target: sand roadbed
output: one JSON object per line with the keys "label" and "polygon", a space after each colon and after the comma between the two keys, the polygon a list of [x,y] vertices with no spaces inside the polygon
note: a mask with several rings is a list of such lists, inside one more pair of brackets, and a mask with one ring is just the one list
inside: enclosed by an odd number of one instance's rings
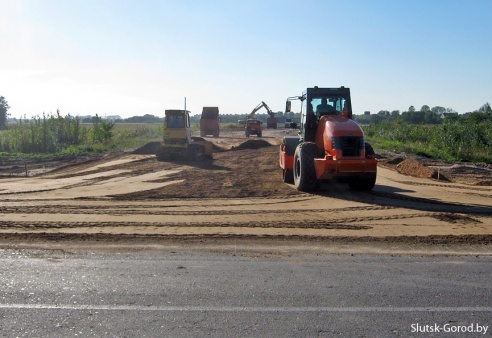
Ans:
{"label": "sand roadbed", "polygon": [[[263,138],[246,140],[242,136],[231,133],[217,139],[211,139],[217,146],[213,161],[190,162],[160,162],[151,154],[140,151],[118,154],[91,161],[83,161],[30,177],[4,176],[0,179],[0,243],[48,240],[87,240],[116,242],[121,241],[148,241],[221,239],[225,240],[300,241],[305,245],[306,241],[339,243],[394,243],[461,244],[488,246],[492,243],[492,187],[490,183],[490,169],[471,167],[467,170],[450,165],[443,166],[438,178],[433,174],[438,166],[434,163],[428,166],[397,160],[381,159],[378,171],[378,178],[373,192],[352,192],[345,184],[325,184],[320,191],[314,194],[299,193],[290,185],[283,183],[278,165],[278,146],[283,130],[268,130]],[[407,170],[422,171],[419,178]]]}

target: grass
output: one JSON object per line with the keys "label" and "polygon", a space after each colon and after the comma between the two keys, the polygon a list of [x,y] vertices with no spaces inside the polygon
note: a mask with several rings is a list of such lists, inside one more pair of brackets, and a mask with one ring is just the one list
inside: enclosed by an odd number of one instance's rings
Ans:
{"label": "grass", "polygon": [[416,125],[404,124],[399,122],[381,123],[363,126],[366,139],[374,148],[380,151],[385,150],[423,156],[446,161],[455,161],[481,163],[492,163],[492,124],[487,121],[476,123],[462,119],[450,120],[438,125]]}
{"label": "grass", "polygon": [[[68,157],[95,154],[111,151],[119,151],[139,148],[148,143],[162,140],[163,123],[148,123],[98,124],[82,124],[70,116],[62,117],[57,115],[39,118],[9,126],[9,129],[0,131],[0,160],[10,158],[41,158]],[[404,123],[400,121],[377,123],[363,126],[366,139],[378,151],[392,151],[424,156],[447,161],[481,162],[492,163],[492,118],[486,113],[483,118],[474,120],[463,118],[445,120],[441,125],[419,125]],[[243,130],[244,126],[234,123],[223,123],[220,130],[229,131]],[[199,135],[199,123],[193,122],[191,128],[193,136]]]}
{"label": "grass", "polygon": [[67,123],[68,118],[54,117],[50,116],[9,126],[9,129],[0,131],[0,160],[11,158],[34,159],[42,160],[46,158],[73,157],[85,155],[92,155],[110,151],[134,149],[142,146],[149,142],[158,141],[162,138],[162,124],[142,124],[138,123],[122,124],[115,124],[107,127],[106,134],[95,134],[96,125],[90,124],[74,123],[72,119]]}

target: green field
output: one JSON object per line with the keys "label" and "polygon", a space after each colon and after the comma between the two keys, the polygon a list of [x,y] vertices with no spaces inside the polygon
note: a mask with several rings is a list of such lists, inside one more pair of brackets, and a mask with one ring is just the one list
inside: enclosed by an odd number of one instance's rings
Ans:
{"label": "green field", "polygon": [[434,125],[419,125],[405,124],[400,122],[382,123],[363,126],[366,139],[375,149],[380,151],[384,150],[412,154],[447,161],[474,162],[479,162],[492,163],[492,121],[483,121],[478,123],[474,123],[469,120],[461,119],[445,120],[442,124]]}
{"label": "green field", "polygon": [[71,118],[48,118],[8,125],[8,129],[0,131],[0,156],[42,157],[93,154],[110,151],[126,150],[140,147],[149,142],[161,140],[162,126],[159,122],[155,124],[139,123],[107,124],[103,122],[98,124],[85,124],[79,123]]}
{"label": "green field", "polygon": [[[94,123],[83,124],[74,117],[55,115],[11,124],[4,130],[0,131],[0,153],[2,157],[13,156],[61,156],[87,154],[134,149],[142,146],[149,142],[160,141],[163,129],[161,123],[115,123],[99,120]],[[407,153],[447,161],[480,162],[492,163],[492,113],[477,113],[467,118],[462,117],[445,119],[441,124],[409,124],[400,120],[363,125],[366,139],[377,151],[390,151]],[[222,130],[242,130],[242,126],[235,123],[225,123],[220,125]],[[198,122],[192,122],[193,135],[198,135],[199,127]]]}

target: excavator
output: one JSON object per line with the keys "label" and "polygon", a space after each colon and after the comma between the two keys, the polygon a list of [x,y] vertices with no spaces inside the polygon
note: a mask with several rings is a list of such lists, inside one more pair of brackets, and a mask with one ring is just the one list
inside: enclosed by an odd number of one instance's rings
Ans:
{"label": "excavator", "polygon": [[345,87],[335,88],[320,88],[316,86],[308,89],[300,96],[288,97],[286,104],[286,113],[291,111],[291,100],[301,100],[301,121],[299,137],[284,137],[279,154],[279,164],[282,170],[283,181],[287,183],[294,183],[297,190],[305,192],[317,191],[323,181],[339,181],[346,182],[352,190],[363,191],[371,191],[375,185],[377,172],[377,161],[374,150],[364,139],[364,134],[361,128],[352,118],[350,89]]}
{"label": "excavator", "polygon": [[263,107],[266,109],[269,116],[267,120],[267,129],[277,129],[278,120],[274,113],[264,101],[263,101],[253,109],[248,118],[249,119],[254,119],[254,114]]}
{"label": "excavator", "polygon": [[267,129],[271,128],[276,129],[277,127],[277,119],[275,115],[271,110],[266,103],[262,101],[259,105],[255,107],[249,115],[248,114],[247,120],[239,120],[238,123],[245,124],[245,134],[247,138],[252,134],[256,135],[261,138],[262,134],[262,128],[261,126],[262,122],[254,117],[256,112],[263,107],[267,110],[269,117],[267,120]]}
{"label": "excavator", "polygon": [[214,144],[199,137],[192,137],[190,126],[190,112],[187,110],[165,110],[165,114],[163,130],[163,138],[157,149],[156,155],[158,160],[163,161],[167,161],[173,159],[197,160],[208,159],[212,159],[213,145]]}

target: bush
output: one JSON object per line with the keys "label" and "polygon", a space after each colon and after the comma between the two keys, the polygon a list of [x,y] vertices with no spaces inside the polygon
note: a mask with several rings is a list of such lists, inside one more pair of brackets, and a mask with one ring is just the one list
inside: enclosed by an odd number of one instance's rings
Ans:
{"label": "bush", "polygon": [[96,116],[93,123],[93,127],[92,131],[91,136],[93,142],[100,142],[107,143],[112,139],[113,135],[113,134],[112,130],[115,124],[111,121],[103,121],[97,114]]}
{"label": "bush", "polygon": [[400,122],[384,122],[363,126],[366,138],[375,147],[384,150],[398,151],[429,156],[443,160],[482,162],[492,163],[492,114],[473,118],[460,117],[452,118],[446,118],[442,124],[424,125],[407,124]]}
{"label": "bush", "polygon": [[86,133],[80,125],[80,121],[78,117],[73,117],[69,115],[62,117],[58,110],[56,115],[46,116],[44,113],[42,118],[38,116],[30,120],[24,119],[19,120],[17,124],[9,125],[8,129],[2,133],[0,144],[0,150],[9,152],[28,153],[54,153],[59,151],[72,145],[77,145],[84,141]]}
{"label": "bush", "polygon": [[21,119],[15,124],[9,125],[9,129],[0,131],[0,152],[24,154],[55,154],[70,155],[96,153],[115,149],[122,150],[139,147],[150,141],[160,140],[162,136],[162,124],[154,125],[128,125],[120,126],[110,122],[104,121],[98,117],[92,120],[92,127],[83,125],[78,117],[67,116],[62,117],[58,111],[53,115],[38,116],[29,120],[27,118]]}

